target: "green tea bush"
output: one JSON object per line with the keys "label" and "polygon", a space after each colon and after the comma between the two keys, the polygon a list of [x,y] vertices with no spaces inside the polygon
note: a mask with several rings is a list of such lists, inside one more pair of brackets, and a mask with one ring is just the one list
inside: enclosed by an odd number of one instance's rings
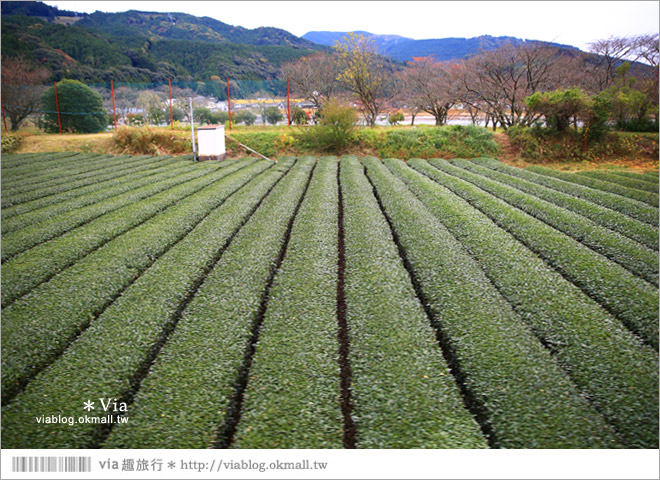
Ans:
{"label": "green tea bush", "polygon": [[24,141],[24,137],[19,134],[8,133],[6,132],[2,134],[1,147],[1,153],[6,154],[10,154],[16,152],[20,147]]}

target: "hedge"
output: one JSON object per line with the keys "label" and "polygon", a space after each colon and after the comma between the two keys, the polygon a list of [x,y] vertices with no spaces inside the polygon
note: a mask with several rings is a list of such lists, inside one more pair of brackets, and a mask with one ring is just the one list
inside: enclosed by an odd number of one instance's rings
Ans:
{"label": "hedge", "polygon": [[[620,266],[552,227],[496,197],[463,180],[449,175],[435,168],[432,178],[466,200],[493,220],[496,224],[510,233],[619,319],[634,332],[638,334],[657,350],[658,346],[658,304],[657,289]],[[430,165],[443,167],[447,163],[439,160],[431,160]]]}
{"label": "hedge", "polygon": [[557,174],[562,174],[546,167],[530,166],[523,170],[505,165],[492,159],[474,159],[478,164],[543,185],[558,191],[581,198],[622,213],[631,217],[652,225],[658,227],[658,209],[650,206],[642,202],[611,193],[597,190],[559,179]]}
{"label": "hedge", "polygon": [[618,172],[586,171],[582,172],[578,172],[577,175],[590,177],[613,183],[632,189],[647,191],[657,196],[658,194],[658,184],[641,179],[637,179],[622,175]]}
{"label": "hedge", "polygon": [[[407,162],[414,170],[397,160],[385,160],[386,166],[407,184],[412,191],[470,252],[480,264],[488,277],[540,340],[551,352],[581,390],[587,394],[590,401],[606,418],[629,448],[657,448],[658,368],[658,357],[655,351],[642,343],[574,285],[566,280],[516,239],[493,223],[487,216],[453,193],[419,172],[427,172],[433,176],[433,167],[423,160],[416,159]],[[502,262],[503,258],[516,260]]]}
{"label": "hedge", "polygon": [[532,182],[537,183],[561,192],[587,200],[607,208],[614,210],[641,221],[653,225],[657,231],[658,221],[658,209],[639,201],[624,197],[620,195],[590,188],[560,179],[558,175],[568,175],[562,172],[543,167],[533,165],[523,169],[511,167],[491,158],[478,158],[473,160],[477,164],[515,176]]}
{"label": "hedge", "polygon": [[231,446],[235,448],[342,448],[343,431],[338,353],[337,292],[338,210],[337,157],[323,157],[318,160],[306,194],[294,221],[283,261],[274,278],[250,370],[241,410],[241,414]]}
{"label": "hedge", "polygon": [[24,193],[34,190],[38,190],[47,187],[71,182],[83,178],[87,178],[103,174],[105,170],[110,169],[118,170],[130,168],[145,162],[143,161],[149,157],[144,156],[140,157],[132,157],[125,155],[121,156],[102,156],[92,161],[87,160],[83,163],[79,161],[58,169],[42,169],[35,173],[19,178],[12,178],[8,189],[3,189],[2,195],[11,197],[15,192]]}
{"label": "hedge", "polygon": [[639,190],[626,187],[609,181],[605,181],[587,176],[578,175],[574,173],[556,172],[558,175],[550,175],[543,172],[538,172],[540,173],[555,177],[569,182],[578,184],[599,190],[620,195],[643,202],[655,207],[659,205],[658,194]]}
{"label": "hedge", "polygon": [[454,359],[452,369],[469,393],[474,410],[480,412],[481,422],[489,432],[491,446],[506,448],[601,448],[617,444],[602,418],[581,396],[566,374],[487,278],[479,265],[428,209],[377,159],[369,157],[363,160],[380,201],[411,272],[420,289],[423,303],[427,305],[448,356]]}
{"label": "hedge", "polygon": [[[101,157],[101,154],[73,152],[61,152],[59,153],[42,153],[26,154],[21,157],[20,161],[11,166],[5,166],[5,156],[3,156],[2,169],[3,177],[15,179],[23,179],[28,178],[36,172],[39,173],[64,166],[77,164],[82,160],[92,160]],[[107,155],[104,157],[108,158],[111,156]]]}
{"label": "hedge", "polygon": [[[169,333],[176,325],[179,313],[206,274],[213,266],[240,227],[245,223],[267,193],[287,171],[294,160],[285,158],[277,165],[267,169],[212,212],[183,239],[155,262],[82,334],[56,362],[37,376],[3,411],[3,442],[5,446],[33,448],[86,448],[97,447],[107,433],[100,425],[86,424],[71,428],[67,425],[38,425],[31,419],[48,410],[67,416],[80,416],[80,406],[88,399],[96,399],[99,395],[129,401],[158,349],[166,340]],[[91,411],[88,415],[104,415],[103,411]]]}
{"label": "hedge", "polygon": [[117,425],[103,445],[108,448],[207,448],[213,444],[231,412],[231,402],[244,362],[267,290],[268,283],[278,265],[278,258],[284,246],[290,223],[301,200],[315,163],[314,158],[302,158],[278,184],[235,237],[182,314],[176,328],[143,381],[131,407],[128,424]]}
{"label": "hedge", "polygon": [[124,193],[164,179],[173,177],[194,169],[195,165],[170,162],[164,166],[150,169],[132,175],[122,183],[99,190],[86,195],[77,197],[11,217],[2,222],[2,234],[7,238],[7,234],[32,226],[77,209],[96,205],[98,211],[105,212],[97,207],[99,201],[112,202],[115,196],[119,196]]}
{"label": "hedge", "polygon": [[[567,196],[555,191],[540,191],[543,187],[537,184],[525,185],[521,182],[530,183],[516,178],[507,176],[486,168],[477,166],[468,161],[456,159],[450,161],[451,165],[444,162],[438,162],[433,166],[471,183],[553,227],[624,267],[636,275],[658,287],[658,253],[618,233],[595,223],[581,215],[562,207],[563,205],[576,204],[582,200]],[[551,199],[556,196],[554,203],[538,198],[535,193]]]}
{"label": "hedge", "polygon": [[79,152],[38,152],[36,153],[31,153],[9,154],[3,155],[1,168],[4,175],[11,172],[18,167],[24,167],[27,165],[32,165],[37,162],[51,162],[58,159],[74,156],[83,155]]}
{"label": "hedge", "polygon": [[[229,165],[220,171],[215,168],[198,168],[173,182],[167,190],[144,199],[129,203],[106,214],[61,236],[40,244],[13,257],[3,265],[2,292],[2,303],[4,307],[33,288],[67,268],[81,258],[129,230],[150,219],[175,203],[182,200],[221,178],[251,163],[255,160],[248,160]],[[157,184],[156,188],[163,187]]]}
{"label": "hedge", "polygon": [[[647,224],[622,213],[567,193],[563,193],[531,181],[525,180],[518,175],[519,169],[514,169],[491,159],[476,159],[472,161],[475,166],[482,166],[501,174],[498,178],[506,179],[506,183],[534,194],[548,201],[572,210],[581,215],[586,217],[599,224],[626,236],[657,251],[659,244],[657,227]],[[484,170],[479,170],[479,174],[484,174]],[[585,177],[588,182],[592,180]]]}
{"label": "hedge", "polygon": [[486,448],[488,444],[479,426],[466,407],[456,382],[438,344],[434,330],[416,294],[410,278],[400,257],[389,226],[381,211],[361,165],[355,158],[345,157],[341,161],[341,185],[344,209],[345,251],[346,266],[345,277],[346,318],[350,334],[351,393],[353,402],[358,448]]}
{"label": "hedge", "polygon": [[39,190],[13,196],[8,203],[7,208],[3,209],[3,217],[7,218],[50,205],[105,188],[109,186],[123,183],[127,178],[138,172],[152,169],[154,164],[161,162],[168,164],[172,162],[171,157],[157,157],[129,170],[113,171],[107,172],[103,176],[92,179],[84,179],[67,184],[58,185]]}
{"label": "hedge", "polygon": [[2,393],[3,403],[10,397],[33,375],[57,358],[79,334],[84,329],[159,257],[184,237],[207,215],[229,196],[253,177],[265,169],[271,162],[263,161],[227,176],[222,171],[216,172],[219,180],[191,195],[150,220],[143,223],[88,255],[47,282],[42,284],[4,309],[2,327]]}

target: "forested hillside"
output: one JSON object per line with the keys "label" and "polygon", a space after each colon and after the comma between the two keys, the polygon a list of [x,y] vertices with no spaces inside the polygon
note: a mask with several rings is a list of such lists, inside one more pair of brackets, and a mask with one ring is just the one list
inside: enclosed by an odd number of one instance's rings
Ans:
{"label": "forested hillside", "polygon": [[169,78],[175,80],[208,80],[212,75],[247,80],[274,80],[279,74],[279,68],[282,63],[324,48],[277,28],[259,28],[251,30],[226,24],[207,17],[199,17],[178,13],[156,13],[132,11],[117,13],[96,12],[91,15],[62,11],[39,2],[2,2],[2,56],[22,55],[43,65],[52,73],[51,81],[69,77],[88,83],[105,82],[109,80],[131,82],[162,82]]}

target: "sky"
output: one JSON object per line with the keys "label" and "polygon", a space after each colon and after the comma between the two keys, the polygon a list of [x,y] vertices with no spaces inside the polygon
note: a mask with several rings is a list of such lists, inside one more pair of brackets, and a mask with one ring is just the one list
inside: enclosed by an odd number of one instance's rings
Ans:
{"label": "sky", "polygon": [[134,10],[165,12],[181,12],[199,16],[208,16],[229,24],[252,29],[261,26],[277,27],[299,36],[313,30],[342,31],[363,30],[378,34],[392,34],[417,39],[456,37],[473,37],[482,35],[507,36],[568,44],[586,50],[588,43],[613,36],[623,36],[659,33],[660,1],[440,1],[134,1],[47,1],[44,3],[63,9],[89,13],[96,11],[115,12]]}

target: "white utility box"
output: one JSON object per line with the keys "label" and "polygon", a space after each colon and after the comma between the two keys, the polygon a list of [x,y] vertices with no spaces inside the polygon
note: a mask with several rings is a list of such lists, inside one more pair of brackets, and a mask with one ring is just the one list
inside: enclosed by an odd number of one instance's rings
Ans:
{"label": "white utility box", "polygon": [[199,161],[210,160],[222,160],[226,157],[225,138],[225,129],[224,125],[209,125],[197,128],[198,132]]}

